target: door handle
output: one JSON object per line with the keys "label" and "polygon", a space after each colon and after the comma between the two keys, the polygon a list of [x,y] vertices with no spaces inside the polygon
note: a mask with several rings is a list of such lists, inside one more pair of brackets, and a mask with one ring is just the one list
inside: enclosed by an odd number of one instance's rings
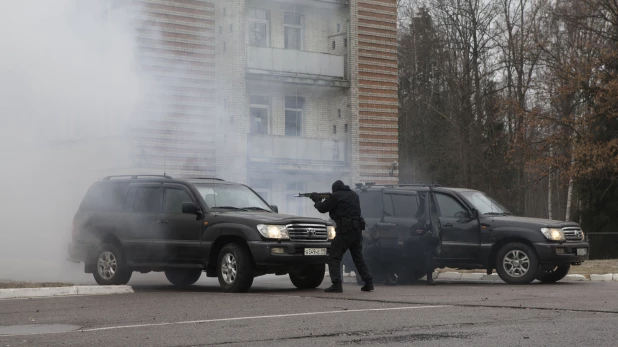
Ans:
{"label": "door handle", "polygon": [[159,224],[169,224],[169,221],[167,220],[160,220],[156,222]]}
{"label": "door handle", "polygon": [[443,226],[446,227],[453,227],[453,224],[451,223],[444,223]]}

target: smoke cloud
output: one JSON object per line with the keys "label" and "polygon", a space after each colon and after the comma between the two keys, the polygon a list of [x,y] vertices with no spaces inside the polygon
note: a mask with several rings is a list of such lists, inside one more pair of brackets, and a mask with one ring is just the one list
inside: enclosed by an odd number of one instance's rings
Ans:
{"label": "smoke cloud", "polygon": [[3,222],[0,228],[0,279],[27,280],[70,280],[75,271],[67,271],[66,246],[70,239],[72,219],[86,190],[92,182],[107,174],[120,171],[130,163],[130,146],[125,134],[144,95],[145,79],[140,77],[135,66],[135,40],[128,24],[129,16],[116,16],[114,25],[108,25],[103,2],[93,1],[58,0],[53,1],[21,0],[0,2],[0,49],[3,53],[0,62],[0,113],[2,120],[0,131],[0,158],[2,165],[0,172],[0,218]]}

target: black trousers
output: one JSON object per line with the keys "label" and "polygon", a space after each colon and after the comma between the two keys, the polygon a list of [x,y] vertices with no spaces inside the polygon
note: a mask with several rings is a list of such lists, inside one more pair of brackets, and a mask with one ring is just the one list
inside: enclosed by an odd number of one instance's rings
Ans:
{"label": "black trousers", "polygon": [[365,262],[362,255],[362,240],[363,242],[362,231],[351,229],[344,232],[337,231],[335,238],[331,242],[331,250],[328,263],[330,276],[333,283],[342,282],[341,271],[341,261],[345,252],[349,249],[351,256],[359,275],[365,282],[373,280],[373,279]]}

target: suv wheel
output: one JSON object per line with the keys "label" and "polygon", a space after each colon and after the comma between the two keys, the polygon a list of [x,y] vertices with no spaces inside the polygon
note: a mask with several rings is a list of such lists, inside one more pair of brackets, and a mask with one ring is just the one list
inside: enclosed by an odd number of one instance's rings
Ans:
{"label": "suv wheel", "polygon": [[95,280],[99,285],[124,285],[128,283],[132,275],[132,271],[125,267],[124,257],[121,251],[114,244],[104,244],[98,248],[95,257],[95,270],[93,273]]}
{"label": "suv wheel", "polygon": [[298,271],[291,272],[289,275],[291,282],[299,289],[312,289],[316,288],[321,285],[325,276],[325,263],[320,265],[314,265],[308,266],[303,268]]}
{"label": "suv wheel", "polygon": [[496,262],[496,269],[500,278],[505,282],[509,284],[527,284],[532,282],[538,274],[539,266],[537,255],[531,247],[523,243],[516,242],[510,243],[502,247],[498,252]]}
{"label": "suv wheel", "polygon": [[562,279],[569,273],[571,267],[570,263],[565,265],[561,265],[555,266],[550,270],[545,270],[541,269],[538,274],[536,278],[538,280],[545,283],[553,283],[558,281]]}
{"label": "suv wheel", "polygon": [[180,287],[184,287],[192,285],[199,280],[202,273],[202,269],[181,269],[176,268],[172,269],[165,269],[165,275],[169,282],[176,286]]}
{"label": "suv wheel", "polygon": [[254,275],[254,266],[247,248],[236,244],[228,244],[223,247],[218,256],[217,265],[217,273],[219,282],[224,291],[229,292],[247,292],[253,283]]}

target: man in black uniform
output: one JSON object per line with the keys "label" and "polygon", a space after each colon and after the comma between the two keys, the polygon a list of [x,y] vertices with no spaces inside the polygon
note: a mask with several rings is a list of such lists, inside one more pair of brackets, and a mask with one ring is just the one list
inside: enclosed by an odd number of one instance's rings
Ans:
{"label": "man in black uniform", "polygon": [[336,223],[336,235],[331,244],[331,251],[328,264],[330,276],[333,284],[324,291],[342,293],[341,261],[345,252],[349,249],[354,263],[361,277],[365,284],[361,289],[363,291],[370,291],[374,290],[373,279],[365,262],[362,256],[362,231],[365,227],[365,222],[361,215],[359,196],[340,180],[338,180],[332,184],[332,195],[327,199],[323,201],[313,194],[310,198],[314,201],[315,208],[321,213],[329,212],[330,218]]}

